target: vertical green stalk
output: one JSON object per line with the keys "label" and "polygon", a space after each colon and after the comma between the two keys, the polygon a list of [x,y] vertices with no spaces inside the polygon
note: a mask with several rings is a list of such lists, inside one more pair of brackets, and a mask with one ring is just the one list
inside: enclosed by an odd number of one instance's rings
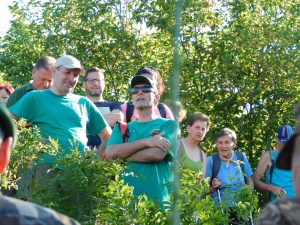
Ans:
{"label": "vertical green stalk", "polygon": [[[182,19],[182,0],[176,0],[175,18],[174,41],[173,67],[173,72],[171,78],[169,82],[171,88],[170,97],[172,105],[171,106],[174,112],[174,116],[179,114],[177,107],[175,107],[175,102],[179,100],[179,78],[181,65],[181,61],[179,51],[179,46],[180,34]],[[179,176],[177,168],[178,168],[178,164],[177,160],[174,160],[174,169],[173,167],[174,175],[174,197],[173,201],[172,220],[172,224],[176,225],[180,224],[180,212],[178,206],[179,193],[180,185]],[[177,146],[177,136],[172,140],[174,145]],[[176,146],[176,150],[179,148]]]}

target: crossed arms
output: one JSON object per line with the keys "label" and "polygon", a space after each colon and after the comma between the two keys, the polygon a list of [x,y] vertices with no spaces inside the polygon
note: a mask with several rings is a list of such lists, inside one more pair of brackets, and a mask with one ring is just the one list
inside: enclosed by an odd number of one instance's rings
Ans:
{"label": "crossed arms", "polygon": [[105,151],[106,155],[106,158],[110,158],[115,159],[119,158],[128,161],[147,163],[155,162],[163,160],[168,153],[171,148],[171,144],[167,139],[163,137],[165,133],[162,133],[149,138],[145,138],[135,141],[127,143],[116,144],[107,146]]}

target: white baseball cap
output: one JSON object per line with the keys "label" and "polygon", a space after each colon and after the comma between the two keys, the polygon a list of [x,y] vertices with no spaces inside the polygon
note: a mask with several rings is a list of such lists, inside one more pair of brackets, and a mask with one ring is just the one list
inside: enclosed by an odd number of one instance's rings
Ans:
{"label": "white baseball cap", "polygon": [[62,66],[68,69],[80,69],[80,75],[84,76],[85,72],[85,71],[82,67],[79,61],[74,57],[70,55],[64,55],[60,57],[56,60],[56,61],[54,65],[56,68],[60,66]]}

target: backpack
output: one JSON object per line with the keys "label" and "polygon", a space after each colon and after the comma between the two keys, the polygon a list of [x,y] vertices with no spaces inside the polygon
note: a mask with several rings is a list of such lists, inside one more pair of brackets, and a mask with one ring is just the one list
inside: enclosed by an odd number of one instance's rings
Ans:
{"label": "backpack", "polygon": [[127,123],[122,121],[118,121],[117,124],[119,124],[120,131],[123,137],[123,143],[127,143],[128,139],[130,135],[129,128],[128,130],[128,125]]}
{"label": "backpack", "polygon": [[[212,186],[212,181],[217,175],[220,169],[221,161],[219,154],[220,153],[215,153],[217,154],[212,155],[213,162],[212,175],[210,182],[210,186]],[[237,160],[239,160],[243,162],[244,162],[243,154],[240,152],[235,151],[235,152],[237,156]],[[241,163],[240,166],[243,173],[245,173],[244,170],[244,163]],[[247,184],[245,175],[244,178],[244,182]]]}
{"label": "backpack", "polygon": [[[131,122],[131,120],[134,110],[134,106],[132,102],[127,102],[126,117],[126,121],[127,123]],[[164,105],[165,104],[160,103],[159,102],[157,106],[158,108],[162,118],[166,118],[166,111]]]}
{"label": "backpack", "polygon": [[[271,164],[270,171],[270,184],[272,184],[272,179],[273,171],[275,167],[275,162],[273,154],[273,151],[268,151],[270,155]],[[269,194],[269,201],[271,201],[271,192],[267,193]]]}

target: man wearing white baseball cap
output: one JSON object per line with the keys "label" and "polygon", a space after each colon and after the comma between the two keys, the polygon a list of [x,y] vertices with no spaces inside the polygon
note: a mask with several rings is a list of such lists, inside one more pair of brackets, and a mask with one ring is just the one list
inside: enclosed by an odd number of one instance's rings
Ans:
{"label": "man wearing white baseball cap", "polygon": [[[65,155],[71,153],[70,149],[74,146],[78,146],[78,151],[85,152],[87,141],[86,133],[93,135],[99,135],[103,143],[99,147],[99,152],[104,152],[104,148],[111,134],[111,129],[108,125],[95,105],[88,99],[82,96],[76,95],[72,93],[78,81],[80,75],[84,75],[84,71],[79,61],[71,55],[64,55],[57,59],[52,72],[53,78],[53,84],[50,89],[42,91],[33,91],[27,94],[18,102],[9,109],[12,117],[17,120],[24,118],[30,123],[37,126],[39,128],[43,138],[48,139],[48,138],[57,139],[62,151]],[[49,154],[44,153],[40,153],[39,158],[39,162],[46,162],[52,165],[54,157]]]}
{"label": "man wearing white baseball cap", "polygon": [[[6,225],[11,224],[15,225],[36,224],[54,224],[75,225],[79,225],[79,223],[73,219],[49,209],[32,203],[9,197],[3,196],[0,193],[0,225]],[[17,139],[17,134],[16,127],[11,118],[8,111],[5,106],[0,101],[0,175],[5,172],[7,166],[10,160],[10,152],[12,151]],[[0,180],[1,182],[1,175]]]}
{"label": "man wearing white baseball cap", "polygon": [[69,55],[65,55],[57,59],[54,65],[54,67],[58,68],[58,67],[62,66],[68,69],[80,69],[80,75],[84,76],[85,72],[81,66],[80,62],[74,57]]}

